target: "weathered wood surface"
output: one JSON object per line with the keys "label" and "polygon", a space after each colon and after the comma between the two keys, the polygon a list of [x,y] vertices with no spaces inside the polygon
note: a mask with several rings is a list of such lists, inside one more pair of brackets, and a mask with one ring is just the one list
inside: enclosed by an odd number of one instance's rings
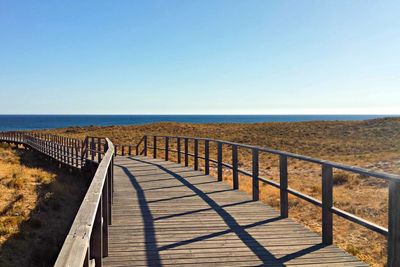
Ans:
{"label": "weathered wood surface", "polygon": [[116,157],[115,161],[114,174],[114,190],[112,224],[109,228],[109,254],[104,260],[104,266],[166,266],[170,265],[227,266],[309,266],[367,266],[335,246],[322,244],[321,237],[288,218],[281,218],[280,213],[258,201],[254,201],[246,193],[234,190],[228,185],[198,171],[171,162],[143,157]]}
{"label": "weathered wood surface", "polygon": [[104,158],[100,161],[90,185],[62,247],[55,264],[54,267],[75,266],[87,266],[89,259],[94,260],[95,266],[102,266],[103,257],[108,255],[108,228],[111,223],[110,216],[112,212],[111,206],[112,200],[113,177],[112,172],[114,156],[114,147],[110,140],[106,138],[106,152]]}

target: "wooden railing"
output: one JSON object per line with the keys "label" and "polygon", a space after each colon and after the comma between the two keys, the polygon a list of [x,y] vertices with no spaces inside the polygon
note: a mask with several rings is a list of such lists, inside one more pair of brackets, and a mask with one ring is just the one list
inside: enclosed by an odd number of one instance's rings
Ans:
{"label": "wooden railing", "polygon": [[[288,217],[289,210],[288,195],[292,195],[322,208],[322,244],[329,245],[333,243],[333,214],[360,225],[387,237],[388,243],[388,267],[400,266],[400,175],[380,172],[375,172],[365,169],[287,152],[261,147],[225,141],[206,138],[180,137],[176,136],[144,136],[135,148],[137,155],[147,155],[150,148],[154,158],[157,158],[157,151],[164,151],[164,159],[169,160],[169,153],[176,153],[178,163],[182,163],[182,155],[185,166],[189,166],[189,156],[193,159],[194,170],[199,170],[199,160],[204,160],[204,174],[210,174],[210,162],[216,164],[218,181],[223,181],[223,168],[229,168],[232,172],[233,189],[239,189],[239,174],[250,177],[252,182],[252,200],[259,200],[259,181],[263,182],[280,190],[280,213],[283,218]],[[333,169],[347,171],[353,173],[385,180],[389,182],[389,194],[388,229],[363,219],[355,215],[333,206]],[[288,186],[288,158],[317,164],[321,166],[322,201],[302,193]],[[259,156],[262,152],[279,156],[279,183],[259,175]],[[238,148],[250,150],[252,159],[252,171],[238,168]],[[223,147],[231,149],[230,164],[223,161]],[[215,143],[217,159],[210,159],[210,143]],[[199,145],[203,145],[204,155],[199,155]],[[157,142],[162,138],[164,147],[159,148]],[[189,152],[189,141],[193,148],[193,152]],[[175,142],[174,149],[171,149],[171,141]],[[123,151],[120,155],[124,155]]]}
{"label": "wooden railing", "polygon": [[100,162],[107,149],[107,143],[106,138],[102,137],[89,137],[89,136],[84,139],[82,148],[83,147],[81,155],[82,161],[91,162]]}
{"label": "wooden railing", "polygon": [[145,136],[144,135],[136,145],[123,144],[119,144],[115,145],[115,155],[126,156],[130,155],[128,156],[135,155],[144,154],[147,150],[144,146],[140,152],[139,150],[141,145],[143,144],[147,144],[147,140],[145,143],[144,140],[144,139],[148,137]]}
{"label": "wooden railing", "polygon": [[[101,153],[97,152],[100,161],[95,174],[83,201],[81,205],[57,259],[55,266],[102,266],[102,258],[108,256],[108,227],[111,223],[112,204],[113,194],[113,168],[114,146],[109,139],[105,139],[105,143],[98,142],[99,147],[104,146],[104,157],[101,158]],[[93,144],[91,151],[96,151]],[[93,159],[96,157],[93,154]]]}
{"label": "wooden railing", "polygon": [[23,145],[28,148],[33,149],[67,167],[72,167],[82,170],[96,170],[88,190],[76,216],[57,259],[55,266],[102,266],[102,258],[108,255],[108,227],[111,223],[112,204],[113,194],[113,178],[114,146],[109,139],[96,137],[86,137],[83,142],[77,139],[68,138],[59,136],[25,132],[0,132],[0,142],[13,143],[17,145]]}
{"label": "wooden railing", "polygon": [[82,163],[81,152],[83,145],[81,140],[59,136],[47,134],[34,133],[30,132],[0,132],[0,141],[4,142],[13,143],[17,145],[24,145],[37,151],[46,156],[59,162],[59,164],[79,169],[84,165],[84,161]]}

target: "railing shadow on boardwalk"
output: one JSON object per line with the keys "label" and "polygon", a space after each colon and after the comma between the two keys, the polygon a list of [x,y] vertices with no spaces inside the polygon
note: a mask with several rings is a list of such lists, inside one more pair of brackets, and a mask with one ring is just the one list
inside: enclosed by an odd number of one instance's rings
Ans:
{"label": "railing shadow on boardwalk", "polygon": [[[252,200],[225,205],[220,205],[213,200],[209,195],[198,188],[180,175],[161,165],[153,162],[144,161],[137,158],[128,157],[134,161],[152,165],[158,168],[164,172],[172,176],[195,194],[189,196],[199,196],[210,208],[201,209],[192,211],[175,214],[157,218],[152,217],[148,202],[146,200],[145,193],[136,179],[135,175],[131,173],[127,167],[116,165],[122,169],[129,178],[137,193],[139,203],[144,223],[146,244],[146,254],[149,265],[154,266],[161,266],[160,257],[159,252],[166,250],[193,243],[228,234],[233,233],[262,261],[264,266],[266,264],[276,266],[285,266],[284,263],[307,254],[315,252],[327,246],[320,243],[284,256],[280,258],[276,257],[270,252],[251,235],[245,230],[258,226],[274,222],[283,219],[280,216],[241,226],[224,208],[243,204],[254,201]],[[175,243],[159,247],[157,245],[154,223],[157,220],[167,219],[201,212],[210,210],[214,210],[224,221],[228,229],[194,238],[180,241]],[[223,192],[228,190],[219,190]]]}
{"label": "railing shadow on boardwalk", "polygon": [[145,247],[147,262],[148,266],[161,266],[161,261],[159,253],[157,246],[157,242],[155,233],[154,220],[148,203],[146,199],[145,193],[133,174],[126,167],[122,166],[116,164],[116,166],[120,167],[129,178],[130,181],[134,188],[135,188],[140,209],[143,220],[145,236],[145,243],[146,249]]}

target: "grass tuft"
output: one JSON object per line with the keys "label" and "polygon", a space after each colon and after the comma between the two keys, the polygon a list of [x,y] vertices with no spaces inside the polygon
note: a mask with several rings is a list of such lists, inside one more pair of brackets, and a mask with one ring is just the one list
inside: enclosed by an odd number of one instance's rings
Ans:
{"label": "grass tuft", "polygon": [[348,183],[350,179],[349,175],[345,173],[336,173],[338,174],[334,174],[332,178],[333,180],[333,185],[336,186],[343,185]]}

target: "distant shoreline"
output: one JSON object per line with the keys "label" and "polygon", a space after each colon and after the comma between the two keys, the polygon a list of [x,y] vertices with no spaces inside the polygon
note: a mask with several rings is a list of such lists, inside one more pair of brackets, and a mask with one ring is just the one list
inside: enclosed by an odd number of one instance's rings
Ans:
{"label": "distant shoreline", "polygon": [[391,117],[400,117],[400,115],[0,115],[0,131],[29,130],[38,130],[64,128],[70,127],[111,126],[146,125],[147,124],[165,122],[190,123],[200,124],[219,123],[257,123],[280,122],[295,122],[318,121],[355,121]]}

